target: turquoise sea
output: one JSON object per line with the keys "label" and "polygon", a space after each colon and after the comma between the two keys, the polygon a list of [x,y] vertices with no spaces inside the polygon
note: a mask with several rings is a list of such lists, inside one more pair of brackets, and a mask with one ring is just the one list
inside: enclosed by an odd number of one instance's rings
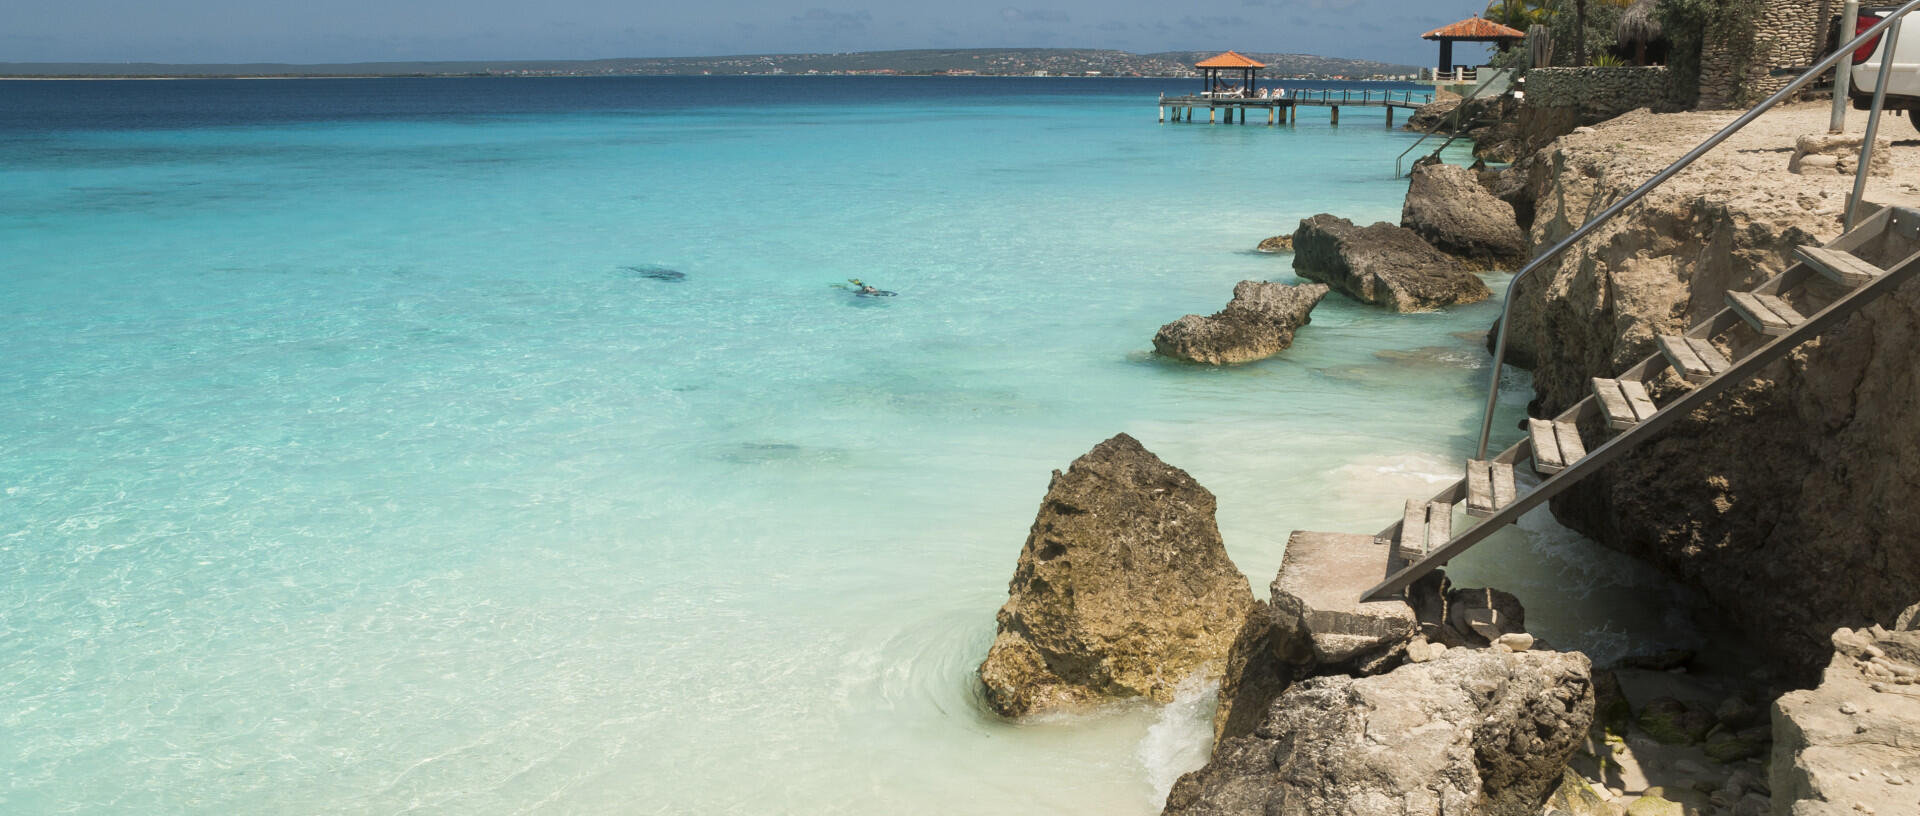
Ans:
{"label": "turquoise sea", "polygon": [[[1227,548],[1263,597],[1291,529],[1375,532],[1456,470],[1470,449],[1488,368],[1480,338],[1497,304],[1397,316],[1329,296],[1286,354],[1225,370],[1177,364],[1150,355],[1153,331],[1183,314],[1218,311],[1239,279],[1292,280],[1289,256],[1250,251],[1315,212],[1396,221],[1403,191],[1393,158],[1413,140],[1370,110],[1303,111],[1296,127],[1156,124],[1154,96],[1189,82],[1039,79],[611,78],[0,83],[0,512],[0,810],[10,814],[1153,813],[1174,777],[1204,761],[1211,689],[1195,683],[1183,699],[1010,724],[983,711],[973,676],[1050,472],[1123,430],[1216,492]],[[1455,562],[1455,580],[1519,593],[1537,634],[1605,656],[1627,634],[1668,628],[1675,598],[1665,584],[1538,516]],[[1501,429],[1521,416],[1523,375],[1509,381]],[[900,294],[864,299],[832,286],[851,277]]]}

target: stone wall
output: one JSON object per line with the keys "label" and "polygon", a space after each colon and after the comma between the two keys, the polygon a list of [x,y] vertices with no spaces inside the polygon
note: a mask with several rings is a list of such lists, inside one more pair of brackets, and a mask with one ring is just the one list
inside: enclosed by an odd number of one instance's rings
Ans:
{"label": "stone wall", "polygon": [[1771,76],[1772,68],[1811,65],[1819,56],[1826,33],[1826,21],[1841,8],[1839,0],[1726,0],[1723,11],[1706,31],[1702,44],[1699,107],[1703,109],[1747,108],[1788,84],[1793,76]]}
{"label": "stone wall", "polygon": [[1579,108],[1583,113],[1604,118],[1642,107],[1661,107],[1666,95],[1668,69],[1664,66],[1628,67],[1538,68],[1527,71],[1525,82],[1525,101],[1529,106],[1548,108]]}

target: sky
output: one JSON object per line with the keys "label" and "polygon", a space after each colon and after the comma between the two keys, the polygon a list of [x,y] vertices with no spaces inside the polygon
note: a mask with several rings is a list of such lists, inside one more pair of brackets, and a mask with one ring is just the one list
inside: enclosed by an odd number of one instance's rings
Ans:
{"label": "sky", "polygon": [[1081,47],[1143,52],[1211,49],[1311,54],[1413,64],[1430,62],[1438,48],[1418,35],[1484,10],[1485,0],[1012,0],[1015,5],[954,0],[702,0],[696,3],[650,0],[1,0],[8,9],[0,17],[0,62],[300,63],[451,60],[580,59],[991,47]]}

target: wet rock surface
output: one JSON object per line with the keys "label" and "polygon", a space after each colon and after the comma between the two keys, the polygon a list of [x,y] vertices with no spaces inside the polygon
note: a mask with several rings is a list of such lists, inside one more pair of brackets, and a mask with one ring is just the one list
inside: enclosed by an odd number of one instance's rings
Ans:
{"label": "wet rock surface", "polygon": [[1251,281],[1242,281],[1235,286],[1233,298],[1223,310],[1210,316],[1188,315],[1161,327],[1153,339],[1155,350],[1162,355],[1204,364],[1219,365],[1247,362],[1271,356],[1291,346],[1296,330],[1310,322],[1310,312],[1327,294],[1330,288],[1323,284],[1292,285]]}
{"label": "wet rock surface", "polygon": [[1486,284],[1460,261],[1434,248],[1413,231],[1383,221],[1363,228],[1346,219],[1322,213],[1302,221],[1294,234],[1294,271],[1301,277],[1321,282],[1361,302],[1384,306],[1399,312],[1423,311],[1454,304],[1471,303],[1486,299],[1491,293]]}
{"label": "wet rock surface", "polygon": [[1218,670],[1254,603],[1247,581],[1226,555],[1214,517],[1215,497],[1184,471],[1166,464],[1125,433],[1096,445],[1065,472],[1056,471],[1023,550],[998,619],[998,634],[979,671],[988,704],[1002,715],[1017,716],[1111,699],[1143,697],[1167,701],[1182,678],[1211,664]]}

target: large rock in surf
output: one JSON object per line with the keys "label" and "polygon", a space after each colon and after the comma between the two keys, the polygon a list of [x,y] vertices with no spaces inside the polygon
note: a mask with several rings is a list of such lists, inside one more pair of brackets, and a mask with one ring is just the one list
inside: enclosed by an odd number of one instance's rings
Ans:
{"label": "large rock in surf", "polygon": [[1164,813],[1185,816],[1319,816],[1399,816],[1434,813],[1533,816],[1561,781],[1566,761],[1590,728],[1594,707],[1590,665],[1584,654],[1451,649],[1426,662],[1405,664],[1386,674],[1357,678],[1339,675],[1311,678],[1293,686],[1276,700],[1253,735],[1224,739],[1205,768],[1183,776],[1170,794]]}
{"label": "large rock in surf", "polygon": [[1412,231],[1383,221],[1361,228],[1346,219],[1324,213],[1302,220],[1294,235],[1295,254],[1292,265],[1299,276],[1322,282],[1362,302],[1387,306],[1398,312],[1420,311],[1453,304],[1477,302],[1491,296],[1487,286],[1458,260],[1434,248]]}
{"label": "large rock in surf", "polygon": [[1496,197],[1481,184],[1472,171],[1455,165],[1430,163],[1418,166],[1413,170],[1401,217],[1401,225],[1412,230],[1434,247],[1482,267],[1513,268],[1523,263],[1528,252],[1527,239],[1518,225],[1513,205]]}
{"label": "large rock in surf", "polygon": [[[1831,638],[1835,651],[1818,688],[1787,693],[1775,702],[1772,715],[1774,744],[1770,776],[1775,812],[1806,816],[1857,816],[1862,813],[1913,813],[1920,808],[1920,630],[1888,630],[1875,626],[1856,630],[1838,629]],[[1909,626],[1920,625],[1910,618],[1902,622]]]}
{"label": "large rock in surf", "polygon": [[1310,322],[1309,314],[1330,289],[1324,284],[1291,285],[1243,280],[1235,286],[1233,299],[1223,310],[1208,317],[1187,315],[1160,328],[1153,341],[1155,350],[1162,355],[1213,365],[1247,362],[1265,358],[1290,347],[1296,329]]}
{"label": "large rock in surf", "polygon": [[1177,684],[1194,671],[1222,661],[1254,602],[1246,579],[1228,558],[1215,522],[1215,497],[1185,472],[1164,462],[1122,433],[1096,446],[1063,473],[1057,470],[1019,558],[1007,601],[998,614],[999,631],[980,671],[988,703],[1002,715],[1016,716],[1115,698],[1142,697],[1170,701]]}

